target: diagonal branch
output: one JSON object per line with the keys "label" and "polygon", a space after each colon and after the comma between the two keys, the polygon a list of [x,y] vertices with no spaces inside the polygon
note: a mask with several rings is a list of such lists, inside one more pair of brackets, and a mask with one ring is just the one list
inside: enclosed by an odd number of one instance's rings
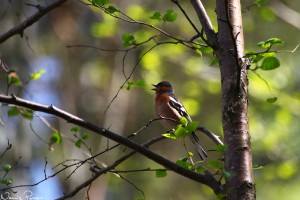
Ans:
{"label": "diagonal branch", "polygon": [[216,35],[209,17],[207,14],[205,9],[201,1],[202,0],[191,0],[191,4],[192,4],[197,14],[203,29],[207,37],[207,42],[213,49],[216,48],[217,44],[217,40]]}
{"label": "diagonal branch", "polygon": [[94,132],[96,134],[101,135],[110,139],[116,142],[126,146],[141,154],[166,168],[171,170],[183,176],[195,181],[206,185],[209,187],[217,194],[221,193],[222,188],[220,184],[209,172],[205,172],[205,174],[199,174],[184,168],[172,162],[142,146],[109,130],[96,125],[86,121],[82,119],[56,107],[52,105],[49,106],[32,102],[12,95],[13,96],[0,95],[0,102],[19,106],[27,108],[32,110],[47,113],[56,116],[65,120],[69,123],[75,124],[82,127]]}
{"label": "diagonal branch", "polygon": [[38,10],[38,12],[37,12],[18,25],[12,28],[8,31],[1,35],[0,36],[0,44],[2,43],[11,37],[17,34],[21,35],[22,38],[23,34],[23,33],[26,28],[30,26],[34,23],[36,22],[42,17],[48,13],[52,10],[60,6],[68,0],[59,0],[47,6],[39,6],[41,5],[35,6]]}

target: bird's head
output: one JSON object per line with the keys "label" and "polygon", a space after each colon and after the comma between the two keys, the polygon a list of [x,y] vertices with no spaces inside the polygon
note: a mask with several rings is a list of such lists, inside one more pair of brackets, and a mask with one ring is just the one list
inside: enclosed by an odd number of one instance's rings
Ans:
{"label": "bird's head", "polygon": [[159,84],[151,84],[155,87],[152,90],[156,91],[157,94],[161,94],[165,93],[169,94],[173,94],[174,92],[173,88],[170,82],[166,81],[162,81],[162,82],[157,83]]}

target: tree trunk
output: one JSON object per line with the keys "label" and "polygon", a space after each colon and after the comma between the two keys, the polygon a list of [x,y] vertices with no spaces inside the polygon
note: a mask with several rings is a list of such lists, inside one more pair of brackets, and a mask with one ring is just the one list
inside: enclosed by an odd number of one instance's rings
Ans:
{"label": "tree trunk", "polygon": [[248,82],[247,69],[248,65],[247,60],[244,55],[244,43],[242,21],[240,1],[238,0],[217,0],[217,6],[216,10],[218,17],[218,36],[217,34],[218,45],[215,51],[219,61],[221,74],[222,94],[222,118],[225,143],[227,146],[225,153],[225,170],[230,173],[231,176],[226,180],[226,188],[228,192],[227,199],[234,200],[238,200],[247,199],[251,200],[255,199],[255,188],[252,171],[252,163],[251,148],[248,121]]}

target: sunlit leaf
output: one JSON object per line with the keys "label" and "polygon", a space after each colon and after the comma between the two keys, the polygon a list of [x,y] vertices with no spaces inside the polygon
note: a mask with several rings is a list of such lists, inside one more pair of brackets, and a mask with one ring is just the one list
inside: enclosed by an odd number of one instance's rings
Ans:
{"label": "sunlit leaf", "polygon": [[198,173],[205,173],[203,172],[207,171],[206,167],[202,165],[201,165],[197,167],[196,170]]}
{"label": "sunlit leaf", "polygon": [[102,6],[110,2],[110,0],[92,0],[92,3],[99,6]]}
{"label": "sunlit leaf", "polygon": [[167,176],[167,171],[165,170],[157,170],[155,171],[156,175],[156,178],[162,178]]}
{"label": "sunlit leaf", "polygon": [[122,87],[124,88],[128,90],[129,90],[134,87],[140,87],[142,88],[146,86],[146,82],[143,80],[138,80],[134,82],[129,80],[125,83],[127,84]]}
{"label": "sunlit leaf", "polygon": [[269,103],[275,103],[277,101],[277,97],[270,97],[272,98],[268,98],[265,100]]}
{"label": "sunlit leaf", "polygon": [[207,162],[207,165],[212,168],[215,169],[219,170],[223,169],[223,167],[221,161],[217,160],[211,160]]}
{"label": "sunlit leaf", "polygon": [[220,153],[221,153],[225,152],[226,148],[226,145],[217,145],[216,151]]}
{"label": "sunlit leaf", "polygon": [[82,129],[79,127],[74,127],[70,129],[71,132],[75,132],[75,133],[80,131]]}
{"label": "sunlit leaf", "polygon": [[84,140],[88,139],[89,137],[89,133],[84,133],[81,138]]}
{"label": "sunlit leaf", "polygon": [[185,125],[189,122],[188,121],[185,117],[181,117],[180,119],[180,123],[184,125]]}
{"label": "sunlit leaf", "polygon": [[62,140],[61,136],[58,132],[54,132],[53,131],[52,136],[50,140],[52,143],[60,144]]}
{"label": "sunlit leaf", "polygon": [[2,170],[6,172],[9,172],[12,168],[13,167],[9,164],[6,164],[2,166]]}
{"label": "sunlit leaf", "polygon": [[170,139],[176,139],[176,136],[172,133],[166,133],[161,135],[163,136]]}
{"label": "sunlit leaf", "polygon": [[188,162],[188,158],[182,158],[184,159],[180,159],[176,161],[176,164],[184,168],[191,170],[193,167],[193,165],[192,164]]}
{"label": "sunlit leaf", "polygon": [[32,80],[36,80],[40,78],[42,75],[43,74],[47,71],[43,69],[41,70],[39,70],[31,74],[30,74],[29,78]]}
{"label": "sunlit leaf", "polygon": [[21,115],[25,118],[29,120],[32,120],[33,118],[34,111],[29,109],[23,109],[21,113]]}
{"label": "sunlit leaf", "polygon": [[7,186],[12,184],[13,182],[11,178],[6,178],[8,179],[0,179],[0,184],[7,185]]}
{"label": "sunlit leaf", "polygon": [[261,165],[253,165],[252,168],[253,170],[257,170],[265,168]]}
{"label": "sunlit leaf", "polygon": [[182,126],[182,124],[179,124],[176,128],[174,133],[177,138],[183,137],[189,135],[190,133],[187,129]]}
{"label": "sunlit leaf", "polygon": [[172,9],[168,9],[170,10],[167,10],[166,14],[163,16],[163,20],[165,21],[172,22],[176,20],[177,19],[177,15],[179,14],[175,13]]}
{"label": "sunlit leaf", "polygon": [[201,46],[200,48],[201,52],[206,53],[212,53],[213,51],[214,50],[210,47],[206,46]]}
{"label": "sunlit leaf", "polygon": [[271,38],[265,41],[262,41],[258,43],[257,42],[257,46],[264,48],[269,48],[274,45],[284,44],[284,43],[281,39],[277,38]]}
{"label": "sunlit leaf", "polygon": [[234,177],[236,175],[234,173],[226,171],[223,171],[224,178],[225,177],[228,179],[230,179]]}
{"label": "sunlit leaf", "polygon": [[256,3],[262,4],[260,3],[265,3],[269,0],[256,0]]}
{"label": "sunlit leaf", "polygon": [[191,152],[187,152],[189,157],[192,157],[193,155],[193,153]]}
{"label": "sunlit leaf", "polygon": [[128,47],[132,45],[136,44],[136,41],[133,35],[128,33],[126,33],[122,35],[123,45],[124,47]]}
{"label": "sunlit leaf", "polygon": [[81,148],[81,145],[83,141],[80,139],[79,139],[75,142],[75,146],[79,148]]}
{"label": "sunlit leaf", "polygon": [[199,122],[195,121],[188,123],[186,127],[185,127],[189,132],[193,132],[194,131],[198,128],[199,124]]}
{"label": "sunlit leaf", "polygon": [[111,14],[116,13],[114,12],[119,12],[120,10],[113,6],[108,6],[110,7],[106,8],[106,11]]}
{"label": "sunlit leaf", "polygon": [[218,64],[219,62],[216,56],[214,56],[213,55],[212,60],[209,66],[214,66]]}
{"label": "sunlit leaf", "polygon": [[266,57],[262,62],[261,67],[260,65],[260,69],[265,70],[272,70],[278,68],[280,65],[280,61],[275,57]]}
{"label": "sunlit leaf", "polygon": [[273,52],[266,52],[262,54],[261,55],[261,56],[266,57],[274,57],[275,55],[275,53]]}
{"label": "sunlit leaf", "polygon": [[19,114],[20,112],[18,108],[16,107],[11,107],[8,111],[7,113],[9,117],[15,116]]}
{"label": "sunlit leaf", "polygon": [[160,12],[156,12],[149,18],[157,20],[162,20],[162,17]]}

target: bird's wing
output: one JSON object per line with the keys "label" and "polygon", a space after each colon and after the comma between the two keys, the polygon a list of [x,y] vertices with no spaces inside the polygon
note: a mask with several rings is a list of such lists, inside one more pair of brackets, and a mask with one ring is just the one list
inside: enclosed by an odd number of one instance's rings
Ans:
{"label": "bird's wing", "polygon": [[[179,114],[183,117],[184,117],[190,122],[192,121],[186,110],[182,104],[174,97],[170,96],[170,100],[169,102],[172,108],[176,109]],[[192,142],[195,147],[198,154],[201,160],[205,160],[207,158],[207,154],[200,144],[199,145],[199,140],[195,132],[192,132],[189,136]]]}
{"label": "bird's wing", "polygon": [[182,104],[174,97],[170,96],[170,100],[169,102],[171,106],[172,107],[177,110],[177,111],[180,115],[180,116],[184,117],[189,121],[191,122],[192,121],[186,110]]}

